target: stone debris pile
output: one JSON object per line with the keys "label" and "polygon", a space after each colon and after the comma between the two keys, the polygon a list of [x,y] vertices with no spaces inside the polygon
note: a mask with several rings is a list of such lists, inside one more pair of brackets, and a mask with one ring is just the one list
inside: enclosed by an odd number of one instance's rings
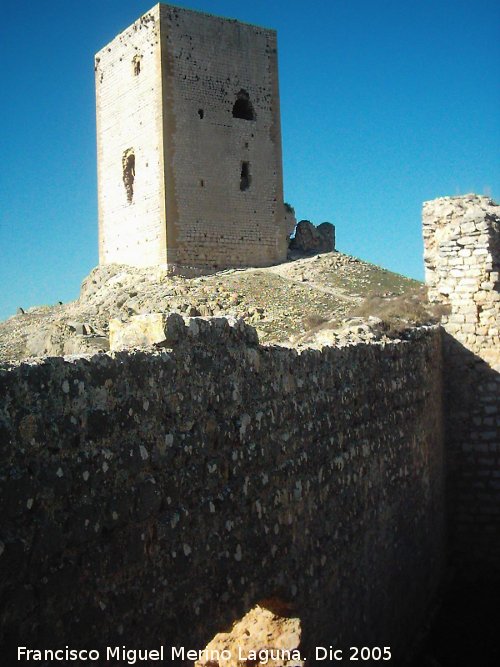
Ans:
{"label": "stone debris pile", "polygon": [[[79,299],[72,303],[29,308],[0,324],[0,360],[17,360],[38,357],[97,353],[109,350],[109,337],[115,335],[119,327],[116,322],[135,322],[135,328],[140,327],[141,317],[149,315],[161,317],[175,312],[186,318],[193,317],[242,319],[257,329],[260,342],[264,344],[288,344],[309,328],[303,324],[306,316],[331,322],[333,326],[343,327],[345,319],[354,316],[354,310],[369,290],[402,294],[415,289],[416,282],[339,252],[329,252],[305,257],[267,268],[222,271],[215,274],[189,278],[169,275],[166,266],[139,268],[121,265],[108,265],[95,268],[83,282]],[[146,318],[148,330],[152,325],[151,318]]]}
{"label": "stone debris pile", "polygon": [[196,338],[200,333],[205,336],[216,337],[222,333],[231,333],[230,338],[251,345],[259,344],[258,337],[255,329],[245,323],[242,319],[228,318],[222,318],[184,317],[177,313],[166,314],[162,313],[151,313],[132,317],[129,321],[125,322],[115,319],[110,321],[110,334],[109,339],[111,352],[136,348],[164,347],[171,348],[189,337]]}

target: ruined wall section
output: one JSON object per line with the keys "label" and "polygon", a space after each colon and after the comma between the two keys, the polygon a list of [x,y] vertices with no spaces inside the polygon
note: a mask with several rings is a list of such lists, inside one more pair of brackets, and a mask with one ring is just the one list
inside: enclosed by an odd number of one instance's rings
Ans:
{"label": "ruined wall section", "polygon": [[[233,266],[268,265],[285,260],[287,247],[284,214],[281,157],[281,142],[276,31],[178,8],[162,5],[160,9],[162,41],[162,60],[165,152],[166,158],[168,258],[169,265],[212,269]],[[246,119],[232,116],[236,103]]]}
{"label": "ruined wall section", "polygon": [[447,394],[447,431],[454,556],[457,563],[475,563],[475,572],[479,562],[488,569],[499,569],[500,557],[500,296],[500,207],[486,197],[468,195],[459,197],[447,197],[424,203],[423,213],[426,277],[431,299],[450,305],[450,314],[443,319],[445,330],[445,385]]}
{"label": "ruined wall section", "polygon": [[99,264],[122,263],[138,266],[166,263],[166,233],[162,128],[159,7],[156,6],[118,36],[97,54],[95,60],[96,86],[99,233]]}
{"label": "ruined wall section", "polygon": [[80,358],[55,358],[0,370],[1,516],[1,640],[4,653],[29,637],[31,646],[93,646],[113,642],[144,648],[161,644],[203,648],[212,636],[263,598],[276,596],[293,606],[302,621],[305,645],[392,645],[395,664],[403,664],[402,653],[424,615],[441,575],[444,554],[443,463],[441,423],[441,343],[438,329],[421,330],[411,341],[302,351],[258,346],[254,330],[239,323],[231,328],[225,320],[192,319],[187,327],[172,315],[168,325],[171,349]]}

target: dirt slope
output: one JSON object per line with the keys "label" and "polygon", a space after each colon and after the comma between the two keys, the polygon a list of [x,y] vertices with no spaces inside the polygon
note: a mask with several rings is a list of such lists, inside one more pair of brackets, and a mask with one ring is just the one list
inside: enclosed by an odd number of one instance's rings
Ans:
{"label": "dirt slope", "polygon": [[[0,360],[18,360],[33,356],[105,349],[109,318],[114,317],[126,319],[135,314],[174,311],[193,316],[230,315],[243,318],[257,328],[262,343],[297,344],[310,330],[326,324],[329,330],[360,324],[359,320],[351,320],[368,293],[376,293],[385,299],[414,294],[420,290],[420,283],[341,253],[333,252],[291,261],[269,268],[229,270],[212,275],[194,278],[168,277],[166,270],[158,267],[139,269],[118,265],[95,268],[83,282],[80,298],[68,304],[30,308],[26,313],[16,315],[0,323]],[[64,347],[64,341],[75,336],[86,344],[82,347],[79,343]]]}

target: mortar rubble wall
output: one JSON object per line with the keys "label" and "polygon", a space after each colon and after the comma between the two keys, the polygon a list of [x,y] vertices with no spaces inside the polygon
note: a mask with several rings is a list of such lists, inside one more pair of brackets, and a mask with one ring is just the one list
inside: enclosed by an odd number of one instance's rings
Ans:
{"label": "mortar rubble wall", "polygon": [[412,341],[302,351],[258,346],[253,329],[195,318],[171,350],[100,355],[92,358],[58,358],[6,368],[0,372],[1,494],[2,508],[2,638],[5,651],[29,636],[33,645],[115,643],[155,647],[160,643],[202,648],[213,635],[261,599],[276,595],[292,604],[302,619],[304,642],[329,645],[335,637],[343,645],[391,645],[399,658],[423,616],[441,578],[445,548],[441,395],[440,332],[434,329],[419,332]]}

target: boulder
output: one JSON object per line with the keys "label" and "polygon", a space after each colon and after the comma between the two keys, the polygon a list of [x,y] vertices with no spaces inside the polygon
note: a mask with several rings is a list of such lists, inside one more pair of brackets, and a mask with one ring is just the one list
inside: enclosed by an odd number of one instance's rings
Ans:
{"label": "boulder", "polygon": [[[299,648],[301,637],[301,628],[300,619],[278,614],[265,607],[257,605],[246,614],[242,619],[235,623],[230,631],[217,634],[209,643],[204,650],[203,657],[194,663],[196,667],[208,667],[217,663],[220,667],[238,667],[245,664],[258,666],[263,665],[270,667],[301,667],[305,664],[300,655]],[[212,656],[220,656],[220,660],[214,661]]]}
{"label": "boulder", "polygon": [[114,351],[133,348],[142,348],[154,346],[171,346],[181,338],[186,329],[183,317],[176,313],[167,314],[163,313],[149,313],[132,316],[127,322],[114,318],[109,321],[109,342],[110,350]]}
{"label": "boulder", "polygon": [[31,357],[56,356],[86,354],[109,350],[108,338],[104,335],[96,332],[90,325],[74,322],[56,322],[39,329],[27,337],[26,342],[25,355]]}
{"label": "boulder", "polygon": [[109,341],[107,337],[102,335],[74,335],[64,341],[63,350],[63,355],[77,355],[101,352],[105,352],[109,350]]}
{"label": "boulder", "polygon": [[322,223],[318,226],[313,225],[309,220],[301,220],[297,225],[294,238],[290,239],[290,250],[302,253],[310,253],[331,252],[335,250],[335,226],[328,222]]}
{"label": "boulder", "polygon": [[27,336],[25,351],[26,356],[31,357],[54,356],[61,356],[63,353],[64,340],[71,335],[71,331],[62,325],[56,325],[52,324],[38,329]]}

